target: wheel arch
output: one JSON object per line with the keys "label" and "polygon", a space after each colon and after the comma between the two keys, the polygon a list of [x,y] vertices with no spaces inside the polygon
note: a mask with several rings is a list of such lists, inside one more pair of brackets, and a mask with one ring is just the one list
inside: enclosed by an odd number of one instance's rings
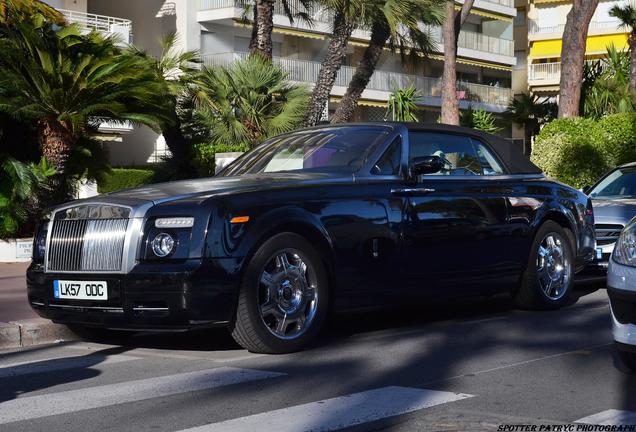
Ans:
{"label": "wheel arch", "polygon": [[568,216],[565,212],[553,209],[545,213],[545,214],[537,225],[537,231],[545,222],[550,221],[554,222],[561,226],[569,237],[573,248],[573,253],[575,257],[577,256],[578,246],[576,222],[573,220],[573,216]]}

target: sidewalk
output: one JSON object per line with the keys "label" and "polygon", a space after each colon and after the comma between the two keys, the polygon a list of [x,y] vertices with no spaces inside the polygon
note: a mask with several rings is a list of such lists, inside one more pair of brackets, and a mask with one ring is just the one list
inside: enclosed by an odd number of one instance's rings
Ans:
{"label": "sidewalk", "polygon": [[60,340],[70,340],[77,339],[76,335],[71,332],[65,326],[53,323],[49,320],[40,318],[31,308],[28,302],[27,296],[25,274],[29,263],[0,263],[0,349],[56,342]]}

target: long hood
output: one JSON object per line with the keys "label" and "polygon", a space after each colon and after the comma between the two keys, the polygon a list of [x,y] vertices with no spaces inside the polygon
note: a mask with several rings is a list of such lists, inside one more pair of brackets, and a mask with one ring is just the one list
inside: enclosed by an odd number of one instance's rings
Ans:
{"label": "long hood", "polygon": [[636,215],[636,199],[598,199],[594,198],[592,201],[593,205],[595,222],[602,224],[620,224],[624,225]]}
{"label": "long hood", "polygon": [[216,195],[257,191],[287,187],[301,187],[316,184],[353,182],[353,176],[335,175],[331,173],[272,173],[266,174],[245,175],[238,177],[221,177],[175,181],[150,185],[138,188],[124,190],[100,196],[101,198],[114,201],[121,200],[125,201],[134,200],[150,201],[156,204],[174,200],[198,198],[203,199]]}

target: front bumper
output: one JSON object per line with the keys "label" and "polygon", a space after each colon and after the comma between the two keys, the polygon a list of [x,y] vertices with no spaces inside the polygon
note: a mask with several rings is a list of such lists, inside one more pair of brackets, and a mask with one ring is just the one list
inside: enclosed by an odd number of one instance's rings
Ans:
{"label": "front bumper", "polygon": [[610,306],[612,319],[613,335],[615,341],[621,344],[636,346],[636,268],[619,264],[610,259],[608,271],[607,290],[610,301]]}
{"label": "front bumper", "polygon": [[[227,324],[233,315],[238,291],[238,275],[232,271],[238,267],[233,259],[215,260],[188,260],[178,264],[138,264],[129,274],[61,273],[44,273],[40,265],[32,264],[27,271],[28,298],[32,308],[41,316],[58,323],[77,324],[109,328],[137,330],[185,330],[197,327]],[[106,281],[108,285],[108,301],[60,300],[53,297],[53,282],[57,280],[93,280]]]}

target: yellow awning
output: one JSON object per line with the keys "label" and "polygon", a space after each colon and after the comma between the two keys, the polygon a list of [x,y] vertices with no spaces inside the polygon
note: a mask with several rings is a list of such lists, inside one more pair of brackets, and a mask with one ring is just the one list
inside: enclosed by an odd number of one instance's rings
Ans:
{"label": "yellow awning", "polygon": [[[322,40],[326,39],[327,35],[316,33],[306,30],[295,29],[284,27],[273,27],[273,33],[275,33],[293,36],[300,37]],[[251,24],[240,20],[235,20],[234,25],[238,27],[251,28]]]}
{"label": "yellow awning", "polygon": [[[361,106],[373,107],[382,108],[386,108],[389,104],[385,101],[380,101],[365,99],[359,99],[358,101],[358,105]],[[337,96],[334,96],[330,97],[330,102],[333,103],[338,103],[341,101],[342,97]]]}
{"label": "yellow awning", "polygon": [[[509,22],[513,22],[513,18],[508,16],[498,14],[491,12],[484,11],[473,7],[470,11],[470,14],[478,15],[481,16],[498,20]],[[455,5],[455,9],[457,10],[461,10],[461,5]]]}
{"label": "yellow awning", "polygon": [[533,3],[537,4],[556,3],[568,3],[571,1],[567,0],[534,0]]}
{"label": "yellow awning", "polygon": [[[492,63],[474,60],[467,59],[458,57],[457,59],[457,63],[465,64],[475,66],[488,68],[498,70],[508,71],[512,71],[512,66],[496,64],[497,63]],[[429,58],[439,61],[444,61],[444,57],[441,55],[429,55]]]}
{"label": "yellow awning", "polygon": [[[604,54],[607,50],[607,47],[613,44],[618,50],[625,50],[628,48],[627,33],[622,34],[602,35],[588,36],[586,44],[586,55]],[[530,50],[529,58],[533,59],[542,58],[555,58],[560,57],[561,53],[562,43],[562,39],[556,39],[552,40],[538,41],[532,43]]]}

